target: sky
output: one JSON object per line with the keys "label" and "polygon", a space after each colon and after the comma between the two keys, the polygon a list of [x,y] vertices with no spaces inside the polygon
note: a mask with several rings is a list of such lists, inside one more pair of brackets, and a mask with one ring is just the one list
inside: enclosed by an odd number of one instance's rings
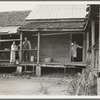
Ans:
{"label": "sky", "polygon": [[35,7],[37,3],[35,2],[13,2],[7,1],[9,2],[5,1],[7,2],[1,2],[0,0],[0,12],[5,11],[14,11],[27,10],[31,10]]}
{"label": "sky", "polygon": [[85,4],[90,4],[91,3],[92,4],[97,3],[95,4],[100,4],[100,2],[95,2],[91,1],[93,2],[89,1],[90,2],[82,1],[73,2],[71,1],[72,2],[65,1],[61,2],[63,1],[37,1],[39,2],[35,1],[0,1],[0,12],[9,11],[13,11],[26,10],[30,10],[34,9],[34,7],[38,4],[50,3],[48,4],[53,3],[61,3],[74,4],[72,3],[77,4],[84,4],[85,7],[87,5]]}
{"label": "sky", "polygon": [[[4,11],[19,11],[19,10],[31,10],[34,9],[34,8],[37,4],[44,4],[44,3],[49,3],[50,4],[50,3],[70,3],[70,2],[67,2],[66,1],[65,2],[63,1],[63,2],[60,1],[59,2],[57,1],[57,2],[53,2],[53,1],[49,2],[48,0],[47,2],[44,1],[44,2],[43,1],[38,1],[37,3],[36,1],[30,1],[30,2],[29,1],[0,1],[0,12],[4,12]],[[86,7],[86,2],[84,2]],[[83,3],[80,3],[83,4]],[[72,3],[72,2],[71,2]],[[75,3],[75,2],[74,2]]]}

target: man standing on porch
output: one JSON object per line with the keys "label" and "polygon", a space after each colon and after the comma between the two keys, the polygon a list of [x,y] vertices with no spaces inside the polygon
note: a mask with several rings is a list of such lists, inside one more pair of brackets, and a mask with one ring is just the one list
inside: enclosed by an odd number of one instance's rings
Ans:
{"label": "man standing on porch", "polygon": [[24,38],[22,49],[23,47],[23,59],[26,63],[27,62],[30,60],[30,51],[29,51],[31,48],[31,44],[29,40],[28,41],[27,37]]}

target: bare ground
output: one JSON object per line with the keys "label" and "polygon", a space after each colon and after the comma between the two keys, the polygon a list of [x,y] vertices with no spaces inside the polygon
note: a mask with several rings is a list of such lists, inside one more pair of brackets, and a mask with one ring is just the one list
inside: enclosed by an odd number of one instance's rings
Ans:
{"label": "bare ground", "polygon": [[12,74],[0,74],[0,95],[63,95],[65,96],[70,95],[67,91],[69,84],[73,77],[71,76],[64,76],[63,74],[57,75],[59,74],[45,75],[39,78],[34,76],[24,75],[20,76],[16,76]]}

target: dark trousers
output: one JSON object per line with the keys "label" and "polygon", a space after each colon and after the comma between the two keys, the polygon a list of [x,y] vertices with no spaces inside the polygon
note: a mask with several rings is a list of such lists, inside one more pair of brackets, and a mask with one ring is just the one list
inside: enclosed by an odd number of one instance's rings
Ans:
{"label": "dark trousers", "polygon": [[24,50],[23,53],[23,61],[27,62],[28,61],[30,60],[29,51],[28,50]]}
{"label": "dark trousers", "polygon": [[71,56],[71,60],[72,62],[77,61],[76,59],[78,58]]}

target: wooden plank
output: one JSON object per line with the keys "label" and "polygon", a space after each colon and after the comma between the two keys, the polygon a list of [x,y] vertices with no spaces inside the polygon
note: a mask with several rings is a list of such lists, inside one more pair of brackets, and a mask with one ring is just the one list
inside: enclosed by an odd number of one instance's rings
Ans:
{"label": "wooden plank", "polygon": [[[92,20],[91,23],[91,37],[92,47],[95,43],[95,20]],[[92,58],[91,63],[91,67],[94,67],[94,48],[90,48],[92,49]]]}
{"label": "wooden plank", "polygon": [[83,34],[83,51],[82,58],[82,62],[86,61],[85,60],[85,34]]}
{"label": "wooden plank", "polygon": [[0,67],[17,67],[17,65],[10,63],[0,63]]}
{"label": "wooden plank", "polygon": [[38,64],[34,63],[21,63],[20,66],[26,66],[24,65],[29,66],[36,66]]}
{"label": "wooden plank", "polygon": [[59,22],[66,23],[64,22],[70,23],[74,23],[72,22],[76,23],[80,23],[85,21],[84,20],[83,18],[78,18],[80,19],[75,20],[77,19],[50,19],[46,20],[48,19],[44,19],[37,21],[39,20],[29,20],[35,23],[39,22],[40,24],[40,22],[45,23],[61,23]]}
{"label": "wooden plank", "polygon": [[63,65],[65,66],[59,65],[40,65],[41,67],[45,67],[58,68],[64,68],[64,72],[66,72],[66,68],[83,68],[85,66],[78,67],[74,65]]}
{"label": "wooden plank", "polygon": [[[99,6],[99,58],[98,63],[99,61],[98,67],[98,71],[100,74],[100,4]],[[100,95],[100,76],[98,76],[97,81],[97,95]]]}
{"label": "wooden plank", "polygon": [[17,65],[11,65],[13,66],[9,65],[1,65],[0,67],[2,68],[3,67],[7,67],[11,68],[12,67],[17,67]]}
{"label": "wooden plank", "polygon": [[10,59],[0,59],[0,61],[10,61]]}
{"label": "wooden plank", "polygon": [[24,34],[20,33],[20,61],[22,61],[22,41],[23,35]]}
{"label": "wooden plank", "polygon": [[87,64],[77,63],[79,62],[75,63],[67,63],[64,65],[69,65],[78,66],[82,66],[86,67]]}
{"label": "wooden plank", "polygon": [[84,32],[86,30],[82,29],[61,29],[57,28],[59,29],[40,29],[42,30],[38,29],[19,29],[19,31],[23,31],[36,32],[43,32],[41,31],[46,32]]}
{"label": "wooden plank", "polygon": [[92,38],[91,36],[92,40],[92,47],[95,43],[95,20],[92,20],[91,23],[91,30],[92,34],[91,32],[92,36],[91,34]]}
{"label": "wooden plank", "polygon": [[[52,31],[52,33],[50,32],[48,33],[41,33],[41,36],[45,36],[52,35],[57,35],[70,34],[84,34],[84,32],[59,32],[61,33],[57,32],[53,33]],[[31,36],[38,36],[38,34],[34,34]]]}
{"label": "wooden plank", "polygon": [[30,51],[35,50],[33,51],[37,51],[37,49],[22,49],[23,52],[25,50],[26,52],[26,50]]}
{"label": "wooden plank", "polygon": [[99,66],[98,64],[99,68],[98,69],[100,73],[100,4],[99,6],[99,58],[98,62],[99,60]]}
{"label": "wooden plank", "polygon": [[[68,33],[64,33],[66,32],[62,33],[51,33],[41,34],[41,36],[45,36],[52,35],[59,35],[66,34],[70,34]],[[31,35],[34,36],[38,36],[38,34],[33,34],[35,35]]]}
{"label": "wooden plank", "polygon": [[70,63],[71,61],[71,55],[72,57],[71,52],[72,52],[71,49],[72,45],[71,47],[72,39],[72,34],[70,34]]}
{"label": "wooden plank", "polygon": [[100,96],[100,78],[97,78],[97,95]]}
{"label": "wooden plank", "polygon": [[87,52],[87,56],[86,56],[88,60],[88,55],[89,43],[89,32],[86,33],[87,37],[86,35],[87,39],[87,49],[86,47]]}
{"label": "wooden plank", "polygon": [[42,66],[47,66],[45,65],[54,66],[63,66],[61,67],[66,66],[87,66],[87,64],[83,63],[77,63],[79,62],[72,63],[68,62],[70,63],[62,63],[64,64],[60,63],[55,63],[57,62],[53,63],[54,62],[50,63],[41,63]]}
{"label": "wooden plank", "polygon": [[[0,39],[1,41],[1,37],[0,35]],[[1,48],[1,44],[0,42],[0,46]]]}
{"label": "wooden plank", "polygon": [[0,50],[0,52],[7,52],[16,51],[20,51],[18,50]]}
{"label": "wooden plank", "polygon": [[6,39],[4,40],[0,40],[0,42],[5,42],[16,41],[20,41],[20,39]]}
{"label": "wooden plank", "polygon": [[[85,34],[85,32],[66,32],[68,31],[65,32],[61,31],[63,32],[58,31],[56,32],[50,32],[46,33],[48,32],[40,33],[42,35],[49,35],[47,34],[51,35],[55,34],[56,35],[69,34]],[[34,34],[31,36],[38,36],[38,34]]]}
{"label": "wooden plank", "polygon": [[38,42],[37,47],[38,45],[37,56],[37,64],[39,64],[40,54],[40,32],[38,32]]}

